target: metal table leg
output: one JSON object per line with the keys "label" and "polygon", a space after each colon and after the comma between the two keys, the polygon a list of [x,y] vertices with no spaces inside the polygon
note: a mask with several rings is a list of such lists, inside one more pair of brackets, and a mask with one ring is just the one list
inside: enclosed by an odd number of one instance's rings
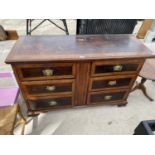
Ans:
{"label": "metal table leg", "polygon": [[53,20],[48,19],[44,19],[38,24],[34,27],[32,29],[31,25],[32,27],[32,21],[36,19],[26,19],[26,33],[27,35],[31,35],[32,31],[36,30],[38,27],[46,21],[48,21],[60,29],[66,33],[66,35],[69,35],[69,33],[66,20],[65,19],[61,19],[62,23],[63,21],[64,28],[61,27],[57,24],[52,21]]}
{"label": "metal table leg", "polygon": [[66,20],[64,18],[62,21],[64,25],[65,29],[66,35],[69,35],[69,33]]}

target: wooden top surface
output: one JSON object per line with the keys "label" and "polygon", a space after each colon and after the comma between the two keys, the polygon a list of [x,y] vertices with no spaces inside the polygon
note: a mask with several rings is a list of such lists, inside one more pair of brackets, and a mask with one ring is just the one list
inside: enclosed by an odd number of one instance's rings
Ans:
{"label": "wooden top surface", "polygon": [[142,77],[143,77],[150,80],[155,80],[155,59],[147,59],[144,64],[141,70],[139,75]]}
{"label": "wooden top surface", "polygon": [[29,62],[50,61],[54,61],[77,60],[95,60],[102,59],[125,58],[130,58],[137,57],[135,58],[155,57],[150,50],[137,39],[134,36],[126,34],[120,34],[118,35],[77,35],[79,36],[74,35],[66,36],[67,35],[59,36],[26,36],[20,37],[12,50],[8,56],[6,60],[6,63],[20,62]]}

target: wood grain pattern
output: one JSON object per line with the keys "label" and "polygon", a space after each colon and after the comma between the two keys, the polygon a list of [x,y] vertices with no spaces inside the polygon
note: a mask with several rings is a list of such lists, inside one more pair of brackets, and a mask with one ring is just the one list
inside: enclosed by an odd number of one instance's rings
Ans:
{"label": "wood grain pattern", "polygon": [[[46,112],[49,110],[69,108],[81,106],[88,106],[106,104],[112,104],[123,105],[127,104],[127,98],[136,79],[143,65],[146,58],[154,56],[150,50],[134,37],[131,35],[85,35],[81,36],[29,36],[20,38],[5,61],[11,64],[22,93],[28,108],[28,115],[34,116],[42,112]],[[53,92],[48,92],[45,87],[54,87],[52,86],[59,87]],[[116,80],[116,86],[109,87],[108,82]],[[93,82],[95,82],[96,87],[93,88]],[[44,70],[48,71],[45,75]],[[101,83],[97,83],[98,81],[102,81]]]}
{"label": "wood grain pattern", "polygon": [[[130,74],[128,75],[135,74],[139,71],[143,64],[145,60],[146,59],[117,59],[113,60],[107,59],[109,60],[99,61],[95,61],[92,63],[91,76],[93,77],[98,76],[115,75]],[[103,72],[103,67],[100,73],[96,73],[96,67],[98,66],[105,67],[105,68],[109,67],[108,68],[106,72]],[[121,71],[117,71],[117,72],[113,70],[113,67],[116,65],[124,65],[124,70],[123,67]],[[130,64],[133,65],[135,65],[135,67],[130,68]],[[111,71],[108,71],[109,70]]]}
{"label": "wood grain pattern", "polygon": [[87,94],[88,84],[90,72],[90,63],[86,62],[82,63],[78,63],[77,66],[77,74],[78,72],[76,82],[75,99],[75,106],[85,105],[86,104]]}
{"label": "wood grain pattern", "polygon": [[58,108],[71,107],[73,106],[74,98],[74,96],[68,95],[62,95],[64,96],[59,97],[61,96],[49,96],[35,97],[31,97],[28,99],[28,103],[30,107],[30,111],[32,111],[45,110],[45,109],[47,110],[54,109]]}
{"label": "wood grain pattern", "polygon": [[28,36],[20,37],[16,44],[9,55],[8,56],[6,60],[6,63],[27,62],[58,61],[67,61],[76,60],[80,61],[87,60],[100,60],[105,59],[128,58],[141,58],[152,57],[152,51],[151,51],[132,35],[128,35],[124,34],[125,35],[85,35],[79,36],[81,35],[75,36],[74,35],[68,36]]}
{"label": "wood grain pattern", "polygon": [[[24,64],[20,63],[21,64],[16,64],[14,65],[14,69],[15,69],[17,73],[18,71],[18,75],[21,81],[34,80],[47,80],[54,79],[71,78],[75,78],[76,70],[75,70],[76,68],[75,63],[48,63],[44,62],[46,63],[40,63],[36,64],[32,63],[28,64]],[[53,71],[53,75],[49,76],[47,76],[43,75],[43,70],[45,70],[46,69],[52,69]],[[55,70],[56,70],[58,74],[55,74]]]}
{"label": "wood grain pattern", "polygon": [[[88,104],[116,104],[116,102],[123,101],[125,101],[126,95],[128,92],[128,90],[126,89],[121,89],[119,90],[110,90],[104,91],[94,92],[88,93],[87,105]],[[106,99],[104,98],[108,96],[112,97],[110,99]]]}
{"label": "wood grain pattern", "polygon": [[66,79],[62,80],[55,80],[39,81],[34,81],[22,82],[21,84],[22,88],[26,94],[26,95],[28,98],[32,96],[49,96],[60,95],[60,96],[69,94],[69,95],[74,93],[75,89],[75,84],[74,80],[69,79],[65,80]]}
{"label": "wood grain pattern", "polygon": [[[116,76],[109,76],[99,77],[91,78],[89,82],[89,91],[96,91],[116,89],[117,87],[117,89],[130,88],[130,87],[133,83],[135,80],[136,75],[118,75]],[[93,88],[93,84],[94,86],[96,81],[96,88]],[[115,84],[110,84],[110,82],[112,82]],[[98,81],[98,86],[97,84]]]}

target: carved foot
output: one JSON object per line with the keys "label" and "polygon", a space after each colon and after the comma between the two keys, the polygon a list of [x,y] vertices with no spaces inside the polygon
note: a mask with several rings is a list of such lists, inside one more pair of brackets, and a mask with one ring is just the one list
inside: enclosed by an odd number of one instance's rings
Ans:
{"label": "carved foot", "polygon": [[34,117],[39,115],[41,113],[38,112],[28,111],[28,116]]}
{"label": "carved foot", "polygon": [[120,107],[124,107],[128,104],[119,104],[116,106]]}

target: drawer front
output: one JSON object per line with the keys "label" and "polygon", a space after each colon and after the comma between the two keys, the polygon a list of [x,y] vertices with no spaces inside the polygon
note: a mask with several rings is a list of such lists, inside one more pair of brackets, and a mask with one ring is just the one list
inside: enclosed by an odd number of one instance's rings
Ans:
{"label": "drawer front", "polygon": [[107,91],[101,92],[99,92],[89,93],[88,96],[87,104],[99,104],[111,102],[120,101],[125,99],[127,95],[127,90],[120,90],[122,91],[105,92]]}
{"label": "drawer front", "polygon": [[31,110],[39,110],[46,109],[55,108],[53,109],[57,108],[66,107],[71,107],[72,105],[72,97],[70,96],[65,96],[63,97],[48,97],[44,98],[30,99],[28,100],[29,106]]}
{"label": "drawer front", "polygon": [[135,80],[136,76],[132,75],[133,76],[126,76],[122,75],[124,76],[115,76],[101,77],[91,78],[90,80],[89,91],[97,91],[102,90],[123,88],[128,88],[132,85]]}
{"label": "drawer front", "polygon": [[16,67],[15,67],[18,73],[19,77],[22,81],[27,80],[39,80],[52,79],[69,78],[74,78],[75,76],[75,64],[71,63],[46,63],[44,64],[38,64],[20,65],[16,65]]}
{"label": "drawer front", "polygon": [[112,61],[108,60],[110,61],[104,60],[106,61],[97,61],[92,64],[92,68],[91,73],[92,76],[101,76],[106,75],[123,74],[129,74],[138,72],[141,68],[144,61],[142,60],[114,60]]}
{"label": "drawer front", "polygon": [[53,80],[49,81],[36,81],[22,82],[22,86],[25,91],[28,97],[29,96],[40,96],[51,95],[55,96],[53,95],[71,94],[74,92],[74,80]]}

